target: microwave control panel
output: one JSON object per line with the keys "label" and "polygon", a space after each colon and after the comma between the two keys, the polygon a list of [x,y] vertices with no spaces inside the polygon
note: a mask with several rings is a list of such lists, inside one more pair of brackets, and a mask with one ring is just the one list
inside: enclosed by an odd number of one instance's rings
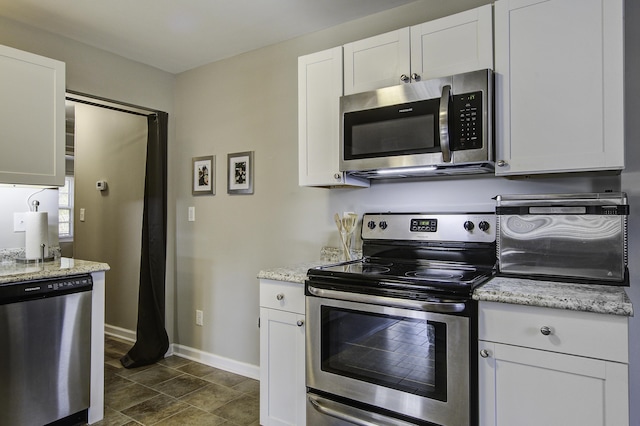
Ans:
{"label": "microwave control panel", "polygon": [[453,150],[481,149],[483,144],[483,121],[482,110],[483,112],[482,91],[453,95],[453,107],[454,139],[452,149]]}

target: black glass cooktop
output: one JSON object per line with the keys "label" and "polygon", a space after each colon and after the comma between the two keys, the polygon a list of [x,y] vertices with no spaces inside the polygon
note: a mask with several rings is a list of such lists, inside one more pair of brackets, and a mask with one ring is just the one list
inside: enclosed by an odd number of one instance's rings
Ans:
{"label": "black glass cooktop", "polygon": [[384,288],[415,291],[432,291],[470,294],[473,288],[483,282],[493,274],[493,267],[474,266],[457,262],[419,261],[415,260],[407,261],[391,261],[384,259],[374,259],[366,258],[360,260],[331,265],[316,267],[308,271],[308,279],[312,281],[320,280],[325,281],[336,287],[342,286],[367,292],[367,288]]}

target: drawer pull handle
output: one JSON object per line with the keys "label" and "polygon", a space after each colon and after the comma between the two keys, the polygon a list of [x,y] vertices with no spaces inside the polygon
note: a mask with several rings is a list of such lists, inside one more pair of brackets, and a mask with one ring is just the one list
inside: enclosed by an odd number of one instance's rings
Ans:
{"label": "drawer pull handle", "polygon": [[544,335],[547,336],[551,334],[552,333],[552,329],[551,328],[547,326],[544,326],[540,328],[540,332]]}
{"label": "drawer pull handle", "polygon": [[284,294],[282,293],[280,293],[276,295],[276,299],[279,301],[283,300],[284,298]]}
{"label": "drawer pull handle", "polygon": [[480,356],[483,358],[488,358],[490,355],[489,351],[485,349],[482,349],[480,352]]}
{"label": "drawer pull handle", "polygon": [[300,320],[297,321],[297,326],[302,327],[304,325],[304,321]]}

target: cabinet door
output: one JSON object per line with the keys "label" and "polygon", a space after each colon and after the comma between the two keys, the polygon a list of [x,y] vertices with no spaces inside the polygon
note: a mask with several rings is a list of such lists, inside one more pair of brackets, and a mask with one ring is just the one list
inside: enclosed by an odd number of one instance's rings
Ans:
{"label": "cabinet door", "polygon": [[419,75],[424,80],[462,73],[482,69],[493,69],[493,32],[492,9],[491,5],[484,6],[411,27],[411,72]]}
{"label": "cabinet door", "polygon": [[370,182],[353,178],[339,171],[340,119],[339,99],[342,94],[342,47],[331,49],[300,57],[298,61],[298,120],[299,142],[299,186],[343,186],[368,187]]}
{"label": "cabinet door", "polygon": [[619,170],[624,167],[623,134],[623,0],[500,0],[495,3],[496,139],[497,162],[496,175],[504,175],[609,170]]}
{"label": "cabinet door", "polygon": [[0,45],[0,123],[0,147],[2,151],[0,158],[0,183],[64,186],[65,165],[64,156],[65,130],[65,63]]}
{"label": "cabinet door", "polygon": [[410,76],[410,31],[408,27],[355,42],[344,45],[344,91],[345,95],[396,85],[403,83],[401,75]]}
{"label": "cabinet door", "polygon": [[609,426],[628,425],[628,366],[624,364],[508,345],[480,341],[479,350],[488,357],[479,359],[480,425],[487,426],[535,426]]}
{"label": "cabinet door", "polygon": [[264,426],[279,425],[304,426],[306,422],[305,405],[306,388],[305,383],[305,335],[304,316],[299,314],[267,308],[260,308],[260,424]]}

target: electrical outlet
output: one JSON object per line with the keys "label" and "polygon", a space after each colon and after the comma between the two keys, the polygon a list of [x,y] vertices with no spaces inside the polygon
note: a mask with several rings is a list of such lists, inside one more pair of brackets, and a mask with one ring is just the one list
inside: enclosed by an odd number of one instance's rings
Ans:
{"label": "electrical outlet", "polygon": [[24,212],[14,212],[14,232],[25,232],[26,230],[26,217]]}
{"label": "electrical outlet", "polygon": [[196,320],[195,318],[196,325],[201,326],[203,326],[203,311],[201,310],[196,310]]}

